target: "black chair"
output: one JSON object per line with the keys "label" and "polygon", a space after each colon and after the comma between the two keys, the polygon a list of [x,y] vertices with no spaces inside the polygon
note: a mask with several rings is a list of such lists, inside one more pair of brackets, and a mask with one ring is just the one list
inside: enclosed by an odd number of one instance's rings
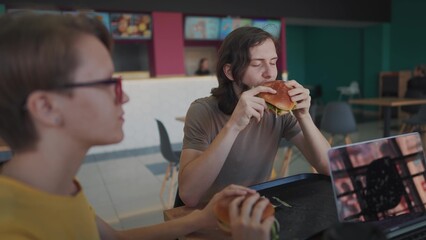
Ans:
{"label": "black chair", "polygon": [[[160,192],[160,198],[162,203],[164,207],[168,208],[172,207],[173,201],[174,190],[175,188],[179,164],[179,161],[181,153],[180,151],[173,151],[168,134],[166,129],[163,124],[160,120],[156,119],[160,136],[160,148],[162,156],[169,162],[164,178]],[[167,205],[164,204],[163,197],[164,190],[166,183],[170,179],[168,199]]]}
{"label": "black chair", "polygon": [[[407,89],[406,94],[405,92],[404,98],[414,98],[419,99],[426,98],[425,94],[424,96],[421,90],[415,89]],[[408,106],[401,106],[401,110],[404,112],[408,113],[409,115],[413,115],[417,113],[419,111],[420,107],[419,105],[410,105]]]}
{"label": "black chair", "polygon": [[345,140],[345,144],[349,144],[353,141],[349,138],[349,134],[357,131],[356,123],[354,115],[351,108],[349,104],[345,102],[329,102],[325,107],[321,121],[320,129],[332,135],[330,137],[328,140],[331,146],[332,144],[334,135],[343,135]]}
{"label": "black chair", "polygon": [[400,133],[418,131],[422,134],[426,131],[426,105],[421,105],[417,113],[412,116],[403,122],[403,124],[401,128]]}

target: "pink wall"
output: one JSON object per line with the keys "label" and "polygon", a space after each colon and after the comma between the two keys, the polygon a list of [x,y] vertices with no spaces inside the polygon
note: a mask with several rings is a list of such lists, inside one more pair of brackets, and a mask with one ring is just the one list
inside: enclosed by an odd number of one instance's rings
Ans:
{"label": "pink wall", "polygon": [[152,12],[153,29],[152,46],[153,54],[150,68],[151,68],[151,76],[185,75],[184,58],[184,49],[183,26],[183,17],[182,13],[158,12]]}

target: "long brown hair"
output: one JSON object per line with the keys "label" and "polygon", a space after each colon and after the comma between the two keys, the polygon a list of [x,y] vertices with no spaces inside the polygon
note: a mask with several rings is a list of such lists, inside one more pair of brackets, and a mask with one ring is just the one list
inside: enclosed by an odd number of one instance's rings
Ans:
{"label": "long brown hair", "polygon": [[[216,72],[219,85],[217,88],[213,88],[211,92],[213,96],[217,98],[220,110],[226,114],[231,115],[238,101],[238,97],[233,90],[232,83],[234,82],[244,90],[248,90],[248,86],[242,83],[243,76],[250,63],[251,58],[249,49],[262,43],[269,39],[273,40],[276,49],[278,52],[278,44],[275,38],[269,33],[257,27],[241,27],[230,33],[224,40],[219,50]],[[229,79],[224,72],[224,66],[229,63],[231,67],[231,71],[234,81]]]}

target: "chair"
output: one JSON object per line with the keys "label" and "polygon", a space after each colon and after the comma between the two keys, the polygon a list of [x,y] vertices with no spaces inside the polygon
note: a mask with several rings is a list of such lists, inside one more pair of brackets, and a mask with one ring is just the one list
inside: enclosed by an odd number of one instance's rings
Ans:
{"label": "chair", "polygon": [[349,134],[357,131],[356,123],[354,115],[351,108],[349,104],[345,102],[329,102],[325,107],[321,121],[320,129],[332,135],[329,137],[328,141],[332,146],[334,135],[343,135],[345,140],[346,145],[352,142],[349,136]]}
{"label": "chair", "polygon": [[[422,98],[426,98],[425,94],[424,96],[421,90],[417,89],[407,89],[406,93],[404,94],[404,98],[417,98],[421,99]],[[410,105],[408,106],[401,106],[401,110],[411,116],[419,112],[420,106],[418,105]]]}
{"label": "chair", "polygon": [[[284,159],[282,160],[282,164],[279,173],[278,177],[286,177],[288,174],[288,167],[292,157],[293,149],[292,150],[293,144],[283,138],[282,138],[279,144],[279,148],[287,148],[287,149],[284,154]],[[314,104],[310,106],[309,112],[315,124],[315,120],[317,115],[317,111],[318,105]],[[274,169],[271,175],[271,180],[277,178],[277,174]],[[316,172],[317,171],[313,168],[312,167],[312,172]]]}
{"label": "chair", "polygon": [[322,104],[322,86],[320,85],[315,85],[311,90],[310,96],[311,94],[311,100],[312,104],[314,104],[318,105]]}
{"label": "chair", "polygon": [[[163,124],[160,120],[156,119],[160,136],[160,148],[162,156],[169,162],[162,184],[160,192],[160,197],[163,207],[167,208],[171,208],[173,204],[173,199],[175,186],[177,182],[176,180],[178,171],[180,155],[182,153],[179,151],[173,151],[167,131]],[[169,188],[168,201],[166,206],[163,200],[163,194],[165,189],[166,183],[170,178]]]}
{"label": "chair", "polygon": [[[279,172],[278,174],[274,168],[273,168],[271,173],[270,180],[274,180],[274,179],[287,176],[288,172],[288,167],[291,160],[292,152],[292,148],[293,144],[285,139],[283,138],[282,138],[279,144],[279,149],[284,148],[284,157],[280,164],[282,164]],[[278,160],[277,159],[278,153],[274,161],[274,162]]]}
{"label": "chair", "polygon": [[284,158],[282,161],[282,165],[279,174],[280,177],[284,177],[288,175],[288,167],[291,160],[292,155],[293,151],[292,148],[293,144],[283,138],[282,138],[279,145],[279,148],[287,148],[287,149],[284,154]]}
{"label": "chair", "polygon": [[411,116],[411,117],[404,121],[400,130],[400,133],[408,132],[412,132],[416,130],[417,130],[422,134],[426,132],[426,105],[421,105],[417,113]]}
{"label": "chair", "polygon": [[350,99],[355,96],[357,95],[360,96],[360,90],[359,85],[357,81],[353,81],[349,86],[342,86],[337,88],[337,89],[340,93],[339,98],[339,102],[342,98],[342,97],[346,95]]}

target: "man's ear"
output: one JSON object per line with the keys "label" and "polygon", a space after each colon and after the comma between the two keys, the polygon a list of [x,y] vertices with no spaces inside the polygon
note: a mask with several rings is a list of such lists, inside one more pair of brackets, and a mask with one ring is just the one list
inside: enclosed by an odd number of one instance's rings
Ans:
{"label": "man's ear", "polygon": [[234,79],[232,73],[231,65],[230,64],[226,64],[223,66],[223,70],[227,78],[233,81]]}
{"label": "man's ear", "polygon": [[26,104],[26,108],[29,113],[33,119],[34,123],[37,124],[37,123],[50,126],[58,126],[62,124],[62,114],[59,107],[57,105],[56,101],[59,100],[57,96],[49,92],[45,91],[38,90],[33,92],[28,96]]}

